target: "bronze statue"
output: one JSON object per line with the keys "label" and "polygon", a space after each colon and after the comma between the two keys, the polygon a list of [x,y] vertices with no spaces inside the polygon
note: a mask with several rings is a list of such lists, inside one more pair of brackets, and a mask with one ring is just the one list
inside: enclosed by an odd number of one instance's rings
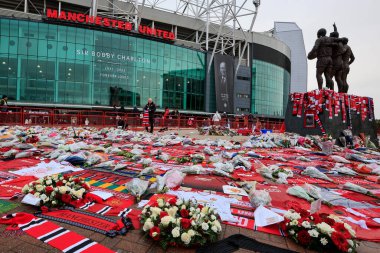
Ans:
{"label": "bronze statue", "polygon": [[334,38],[326,37],[327,30],[323,28],[318,30],[317,37],[318,37],[313,48],[308,55],[308,59],[311,60],[317,58],[316,71],[316,76],[318,84],[318,88],[322,90],[323,84],[323,79],[322,74],[324,74],[326,82],[326,87],[333,90],[333,83],[331,75],[332,69],[332,44],[337,40]]}
{"label": "bronze statue", "polygon": [[347,45],[349,40],[347,39],[349,38],[342,38],[342,43],[344,48],[344,52],[342,56],[343,64],[342,74],[343,92],[346,93],[348,92],[348,88],[349,88],[347,81],[347,77],[350,71],[350,65],[354,62],[355,58],[353,53],[349,45]]}
{"label": "bronze statue", "polygon": [[[334,42],[333,45],[332,58],[333,64],[332,73],[332,77],[334,77],[338,87],[338,92],[344,92],[343,85],[342,77],[343,69],[343,63],[342,56],[344,53],[345,49],[341,40]],[[339,38],[339,34],[336,26],[334,22],[333,26],[334,28],[334,32],[330,33],[330,37],[338,39]]]}

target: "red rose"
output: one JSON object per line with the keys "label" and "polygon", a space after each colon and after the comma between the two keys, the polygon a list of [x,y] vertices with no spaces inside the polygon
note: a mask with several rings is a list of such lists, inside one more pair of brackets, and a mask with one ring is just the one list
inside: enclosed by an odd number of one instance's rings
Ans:
{"label": "red rose", "polygon": [[39,209],[41,209],[42,213],[45,213],[49,211],[49,208],[45,206],[43,206]]}
{"label": "red rose", "polygon": [[74,181],[76,184],[80,183],[81,180],[79,178],[75,178]]}
{"label": "red rose", "polygon": [[164,211],[161,211],[160,214],[160,218],[164,218],[162,217],[168,216],[168,213]]}
{"label": "red rose", "polygon": [[62,186],[64,185],[62,181],[58,181],[56,184],[57,187]]}
{"label": "red rose", "polygon": [[198,208],[202,209],[204,206],[200,204],[198,204]]}
{"label": "red rose", "polygon": [[342,235],[347,239],[350,239],[351,238],[351,234],[349,232],[345,227],[343,223],[338,223],[337,221],[333,227],[337,233],[341,234]]}
{"label": "red rose", "polygon": [[184,219],[181,219],[181,224],[183,228],[183,229],[187,229],[190,228],[191,224],[191,220],[186,218],[182,218]]}
{"label": "red rose", "polygon": [[65,180],[69,180],[70,176],[69,175],[65,175],[63,176]]}
{"label": "red rose", "polygon": [[63,194],[62,197],[62,202],[66,203],[70,203],[72,199],[70,195],[68,194]]}
{"label": "red rose", "polygon": [[189,211],[185,209],[182,209],[180,212],[181,217],[183,218],[187,218],[189,215]]}
{"label": "red rose", "polygon": [[321,220],[331,226],[334,226],[335,224],[335,220],[331,218],[328,217],[324,218]]}
{"label": "red rose", "polygon": [[54,188],[50,186],[47,186],[45,189],[47,195],[50,195],[54,190]]}
{"label": "red rose", "polygon": [[337,232],[333,232],[331,238],[333,242],[338,249],[343,252],[347,252],[349,247],[349,245],[346,238],[341,234]]}
{"label": "red rose", "polygon": [[312,238],[311,237],[307,231],[308,230],[300,230],[302,231],[298,232],[297,239],[301,245],[306,246],[310,244]]}
{"label": "red rose", "polygon": [[[149,234],[153,239],[154,240],[159,240],[160,235],[160,231],[159,227],[155,226],[151,228]],[[156,234],[153,234],[154,233]]]}
{"label": "red rose", "polygon": [[169,202],[170,205],[176,205],[176,202],[178,200],[174,197],[172,198],[170,198],[168,202]]}
{"label": "red rose", "polygon": [[90,190],[90,187],[85,183],[81,185],[83,186],[82,187],[86,190]]}
{"label": "red rose", "polygon": [[304,218],[309,216],[309,212],[308,211],[304,209],[300,209],[299,212],[302,218],[303,217]]}

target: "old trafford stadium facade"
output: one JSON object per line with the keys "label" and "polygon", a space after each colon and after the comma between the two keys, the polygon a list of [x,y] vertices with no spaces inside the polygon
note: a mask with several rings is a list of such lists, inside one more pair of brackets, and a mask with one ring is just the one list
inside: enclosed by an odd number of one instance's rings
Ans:
{"label": "old trafford stadium facade", "polygon": [[[260,115],[266,117],[283,118],[291,86],[291,49],[272,32],[260,33],[252,32],[260,1],[251,1],[249,6],[240,6],[238,10],[233,6],[212,6],[212,0],[209,5],[199,6],[187,0],[187,6],[178,5],[170,10],[154,5],[149,5],[144,1],[76,1],[72,0],[52,1],[14,1],[6,0],[0,2],[0,86],[2,94],[6,94],[15,105],[22,105],[99,108],[113,106],[142,107],[150,97],[161,108],[169,108],[192,112],[221,112]],[[244,17],[246,25],[252,24],[248,29],[240,26]],[[301,53],[304,48],[301,35]]]}

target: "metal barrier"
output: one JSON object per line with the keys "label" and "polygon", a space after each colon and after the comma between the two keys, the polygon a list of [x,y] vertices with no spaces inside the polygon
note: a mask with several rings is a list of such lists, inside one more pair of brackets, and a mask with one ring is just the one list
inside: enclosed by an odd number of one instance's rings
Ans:
{"label": "metal barrier", "polygon": [[[36,108],[30,107],[7,107],[6,110],[2,109],[0,112],[0,124],[7,125],[38,125],[71,126],[83,126],[106,127],[116,126],[121,123],[131,129],[142,129],[142,113],[123,112],[111,111],[63,109]],[[195,128],[214,125],[226,126],[229,125],[231,129],[251,129],[255,127],[255,122],[242,120],[241,116],[227,118],[223,117],[219,122],[213,122],[211,117],[184,115],[175,116],[170,114],[167,118],[163,118],[162,113],[156,113],[154,124],[156,129],[165,128]],[[278,120],[260,119],[261,125],[261,129],[269,129],[276,132],[280,130],[284,120]]]}

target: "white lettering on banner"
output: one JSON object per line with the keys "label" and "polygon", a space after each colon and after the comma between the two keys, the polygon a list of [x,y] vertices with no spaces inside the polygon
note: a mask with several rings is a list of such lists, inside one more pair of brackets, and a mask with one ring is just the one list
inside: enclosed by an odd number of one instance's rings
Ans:
{"label": "white lettering on banner", "polygon": [[95,50],[90,51],[85,49],[76,49],[75,51],[76,55],[92,56],[93,57],[105,59],[114,59],[131,62],[137,62],[141,63],[150,64],[151,62],[151,60],[146,58],[141,57],[137,57],[121,54],[116,54],[111,52],[97,51],[93,51]]}

